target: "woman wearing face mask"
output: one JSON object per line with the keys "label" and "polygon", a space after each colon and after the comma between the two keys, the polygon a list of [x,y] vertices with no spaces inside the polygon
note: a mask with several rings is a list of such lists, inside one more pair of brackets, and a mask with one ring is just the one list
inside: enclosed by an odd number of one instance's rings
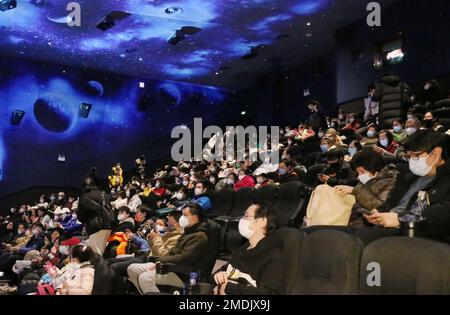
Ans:
{"label": "woman wearing face mask", "polygon": [[376,145],[376,144],[378,141],[378,135],[376,126],[372,124],[372,125],[369,126],[365,137],[361,140],[361,144],[364,146],[369,146]]}
{"label": "woman wearing face mask", "polygon": [[216,285],[214,292],[219,295],[259,295],[284,294],[284,280],[283,273],[279,272],[284,268],[282,257],[281,249],[275,245],[271,235],[276,229],[276,217],[274,211],[256,204],[249,207],[239,222],[239,233],[249,241],[238,251],[234,254],[230,263],[226,265],[218,272],[214,274],[214,281]]}
{"label": "woman wearing face mask", "polygon": [[376,151],[382,154],[387,156],[396,157],[397,149],[398,151],[399,146],[397,142],[395,142],[393,135],[387,130],[381,130],[378,136],[379,141],[377,142],[377,146]]}
{"label": "woman wearing face mask", "polygon": [[445,128],[439,120],[439,119],[433,116],[435,115],[431,112],[427,112],[424,117],[422,125],[423,125],[423,128],[421,129],[432,129],[439,132],[444,133],[445,133],[446,129]]}
{"label": "woman wearing face mask", "polygon": [[341,129],[346,130],[350,130],[354,132],[360,128],[361,126],[361,125],[356,117],[356,114],[352,113],[348,115],[348,124],[344,127]]}
{"label": "woman wearing face mask", "polygon": [[406,139],[408,135],[406,131],[403,127],[403,124],[401,119],[393,119],[392,132],[394,139],[396,142],[401,144]]}
{"label": "woman wearing face mask", "polygon": [[135,189],[134,187],[126,191],[126,195],[128,199],[128,203],[127,205],[132,213],[135,213],[138,206],[142,205],[142,201],[137,193],[136,187]]}
{"label": "woman wearing face mask", "polygon": [[416,204],[419,190],[425,193],[426,205],[421,215],[425,220],[425,237],[440,240],[446,240],[450,235],[450,213],[448,205],[450,201],[450,169],[448,160],[448,137],[437,132],[430,130],[421,130],[409,137],[405,142],[405,148],[409,163],[410,172],[401,173],[388,199],[381,207],[372,210],[372,215],[365,216],[369,223],[386,228],[387,229],[369,229],[360,237],[367,242],[386,235],[399,235],[400,218],[406,219],[405,215],[419,218],[420,214],[417,210]]}
{"label": "woman wearing face mask", "polygon": [[389,194],[395,185],[398,173],[399,173],[394,165],[385,165],[382,156],[373,150],[373,148],[365,148],[360,152],[355,154],[351,162],[351,166],[358,174],[358,183],[356,187],[348,186],[336,186],[335,189],[340,195],[344,196],[350,194],[355,196],[356,202],[352,209],[352,214],[349,225],[354,225],[362,223],[360,213],[364,210],[369,211],[382,206],[387,199]]}
{"label": "woman wearing face mask", "polygon": [[274,181],[268,178],[267,175],[267,174],[262,173],[257,175],[256,176],[256,183],[255,188],[257,188],[257,189],[274,183]]}
{"label": "woman wearing face mask", "polygon": [[94,256],[93,250],[89,247],[85,245],[80,244],[73,246],[70,252],[70,259],[72,266],[71,270],[67,271],[68,275],[63,278],[66,280],[57,286],[56,291],[58,295],[91,295],[94,284],[94,276],[95,272],[94,268],[91,264],[90,260],[92,260]]}
{"label": "woman wearing face mask", "polygon": [[247,187],[255,187],[255,181],[253,177],[248,174],[247,173],[246,171],[242,170],[240,170],[238,174],[238,182],[235,183],[233,188],[234,188],[235,191],[237,191],[242,188]]}
{"label": "woman wearing face mask", "polygon": [[350,162],[355,155],[363,149],[361,144],[359,141],[355,140],[354,140],[349,144],[348,149],[348,155],[346,155],[344,159],[345,159],[346,162]]}

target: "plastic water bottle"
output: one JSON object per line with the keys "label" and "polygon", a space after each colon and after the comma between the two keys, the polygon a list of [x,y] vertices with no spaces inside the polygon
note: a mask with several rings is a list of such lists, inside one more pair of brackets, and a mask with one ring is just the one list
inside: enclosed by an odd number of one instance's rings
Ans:
{"label": "plastic water bottle", "polygon": [[198,273],[194,272],[191,272],[189,275],[189,285],[191,286],[195,286],[197,283]]}

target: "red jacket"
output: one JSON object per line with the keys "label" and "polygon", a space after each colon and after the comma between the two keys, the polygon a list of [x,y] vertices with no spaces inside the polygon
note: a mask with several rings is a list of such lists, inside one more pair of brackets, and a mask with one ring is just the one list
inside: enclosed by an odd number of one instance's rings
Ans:
{"label": "red jacket", "polygon": [[252,176],[247,175],[241,180],[237,182],[234,186],[234,190],[237,191],[242,188],[247,187],[254,187],[255,185],[255,181]]}

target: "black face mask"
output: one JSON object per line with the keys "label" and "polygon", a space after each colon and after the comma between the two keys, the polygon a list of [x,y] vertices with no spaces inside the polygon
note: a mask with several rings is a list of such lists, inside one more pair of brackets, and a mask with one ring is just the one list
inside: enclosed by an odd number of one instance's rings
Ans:
{"label": "black face mask", "polygon": [[426,128],[431,128],[433,125],[434,121],[432,120],[424,120],[423,123]]}

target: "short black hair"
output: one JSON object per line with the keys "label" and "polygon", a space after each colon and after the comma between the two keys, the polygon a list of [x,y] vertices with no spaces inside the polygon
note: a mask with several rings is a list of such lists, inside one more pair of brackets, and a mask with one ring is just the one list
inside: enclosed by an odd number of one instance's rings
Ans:
{"label": "short black hair", "polygon": [[168,217],[172,217],[177,221],[179,220],[182,215],[182,212],[180,211],[172,211],[168,213],[167,216]]}
{"label": "short black hair", "polygon": [[344,152],[342,150],[338,149],[334,149],[325,153],[326,159],[329,160],[336,160],[343,159],[344,157]]}
{"label": "short black hair", "polygon": [[203,185],[203,188],[207,190],[209,187],[209,183],[210,185],[209,181],[208,181],[204,179],[200,179],[202,180],[198,180],[196,183],[196,185],[200,183],[201,184]]}
{"label": "short black hair", "polygon": [[296,165],[292,162],[288,160],[284,159],[279,163],[283,163],[288,167],[294,168],[295,166]]}
{"label": "short black hair", "polygon": [[307,104],[310,105],[314,105],[318,107],[320,107],[320,102],[316,100],[309,100]]}
{"label": "short black hair", "polygon": [[363,147],[359,141],[358,140],[354,140],[350,142],[350,144],[354,143],[353,144],[357,149],[357,151],[361,151],[363,148]]}
{"label": "short black hair", "polygon": [[425,152],[430,153],[437,147],[441,147],[443,149],[442,158],[447,161],[448,155],[448,142],[449,140],[448,135],[446,135],[431,129],[418,131],[405,139],[404,148],[407,151],[415,151],[413,152],[421,151]]}
{"label": "short black hair", "polygon": [[94,255],[94,251],[88,246],[83,244],[76,244],[78,245],[74,245],[71,249],[71,257],[74,258],[78,259],[81,263],[88,261],[92,259]]}
{"label": "short black hair", "polygon": [[119,212],[126,212],[124,213],[130,214],[131,212],[129,207],[127,206],[123,206],[119,208],[118,211]]}
{"label": "short black hair", "polygon": [[203,210],[201,206],[199,204],[195,203],[188,203],[184,208],[184,209],[189,208],[189,212],[193,215],[197,216],[199,219],[200,220],[202,219],[203,215]]}
{"label": "short black hair", "polygon": [[268,235],[272,233],[277,230],[277,225],[278,227],[276,212],[271,208],[263,206],[257,203],[257,207],[255,211],[255,219],[264,218],[267,220],[266,233],[265,235]]}
{"label": "short black hair", "polygon": [[362,167],[366,170],[373,174],[381,171],[385,167],[385,163],[381,155],[376,152],[373,148],[369,147],[370,148],[365,148],[359,152],[354,155],[351,161],[351,166],[355,171],[358,167]]}

